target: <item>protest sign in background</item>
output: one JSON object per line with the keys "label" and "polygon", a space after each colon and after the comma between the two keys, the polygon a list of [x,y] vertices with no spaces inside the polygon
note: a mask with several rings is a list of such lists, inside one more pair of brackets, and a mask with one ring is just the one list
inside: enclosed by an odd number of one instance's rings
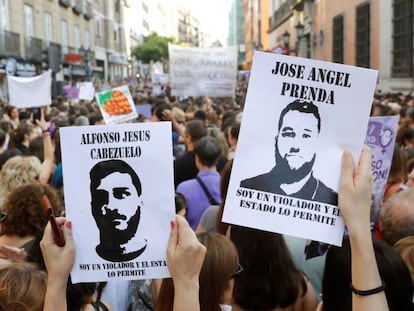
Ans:
{"label": "protest sign in background", "polygon": [[48,71],[40,75],[33,77],[16,77],[8,75],[7,77],[9,98],[10,104],[18,108],[25,108],[47,106],[51,104],[51,70]]}
{"label": "protest sign in background", "polygon": [[[142,123],[93,126],[66,127],[61,129],[61,142],[66,214],[73,224],[73,234],[76,251],[75,263],[71,274],[73,282],[92,282],[113,280],[146,279],[161,278],[169,276],[166,260],[166,250],[170,229],[170,221],[175,218],[171,129],[171,122],[158,122],[156,123]],[[100,165],[117,161],[115,173],[107,166],[99,178],[93,169]],[[140,182],[139,188],[131,172],[118,165],[119,160],[126,163],[135,172]],[[138,209],[139,205],[138,228],[131,233]],[[128,241],[120,242],[119,237],[126,234]],[[134,252],[144,249],[140,254]],[[109,254],[104,250],[113,250]],[[132,179],[134,186],[130,187]]]}
{"label": "protest sign in background", "polygon": [[91,101],[92,100],[93,100],[95,93],[95,89],[92,82],[81,82],[79,88],[79,92],[78,99]]}
{"label": "protest sign in background", "polygon": [[379,215],[384,196],[384,192],[390,171],[394,149],[399,119],[399,116],[383,116],[379,117],[370,117],[365,140],[366,145],[370,146],[372,154],[372,170],[374,185],[373,183],[373,188],[371,210],[371,226],[373,227]]}
{"label": "protest sign in background", "polygon": [[222,97],[234,97],[237,72],[237,47],[219,48],[205,48],[183,47],[169,44],[169,51],[170,77],[172,95],[179,96],[199,96]]}
{"label": "protest sign in background", "polygon": [[100,110],[104,118],[106,124],[121,123],[130,120],[134,119],[138,116],[135,107],[134,102],[130,93],[128,86],[124,85],[95,94]]}
{"label": "protest sign in background", "polygon": [[[341,245],[344,227],[342,218],[337,207],[328,202],[318,201],[316,194],[322,183],[337,193],[341,172],[341,161],[343,150],[350,150],[357,162],[363,145],[377,77],[377,71],[373,70],[270,53],[255,52],[237,148],[223,216],[223,222],[235,224],[306,238],[331,244]],[[277,170],[275,166],[275,143],[278,133],[279,119],[282,109],[296,100],[311,102],[317,108],[320,118],[320,133],[308,147],[298,146],[302,153],[316,154],[312,170],[313,188],[288,195],[283,191],[277,194],[270,192],[244,188],[240,185],[241,181],[263,174],[268,174]],[[311,125],[316,127],[316,118],[310,113],[301,113],[297,111],[288,115],[291,119],[296,113],[298,120],[292,120],[294,127]],[[297,140],[305,139],[311,134],[297,133],[292,128],[286,131],[284,139],[293,138]],[[285,182],[289,187],[292,183]]]}

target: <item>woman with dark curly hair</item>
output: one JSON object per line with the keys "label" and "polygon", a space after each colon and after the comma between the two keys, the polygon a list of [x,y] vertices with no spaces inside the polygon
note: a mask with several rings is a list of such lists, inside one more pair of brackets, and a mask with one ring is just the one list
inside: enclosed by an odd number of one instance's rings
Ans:
{"label": "woman with dark curly hair", "polygon": [[49,219],[48,213],[44,211],[40,201],[43,194],[46,194],[53,206],[55,215],[60,215],[62,211],[62,205],[57,195],[56,191],[47,185],[37,184],[26,184],[15,189],[9,194],[3,206],[2,211],[7,214],[6,219],[1,223],[0,238],[0,245],[16,246],[20,248],[32,240],[43,231]]}

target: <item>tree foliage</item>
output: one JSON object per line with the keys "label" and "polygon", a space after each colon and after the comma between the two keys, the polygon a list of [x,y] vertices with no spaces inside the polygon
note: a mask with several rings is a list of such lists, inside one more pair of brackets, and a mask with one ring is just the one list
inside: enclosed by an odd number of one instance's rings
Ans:
{"label": "tree foliage", "polygon": [[140,60],[144,63],[150,63],[150,61],[162,61],[168,59],[168,43],[173,43],[173,39],[161,36],[154,32],[151,33],[151,34],[144,38],[143,44],[133,47],[131,53],[136,59]]}

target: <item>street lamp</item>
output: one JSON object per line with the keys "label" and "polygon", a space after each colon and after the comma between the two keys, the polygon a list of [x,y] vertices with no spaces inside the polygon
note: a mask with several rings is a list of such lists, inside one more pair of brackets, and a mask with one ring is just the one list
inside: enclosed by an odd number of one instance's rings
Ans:
{"label": "street lamp", "polygon": [[290,34],[286,29],[285,31],[282,35],[284,45],[286,49],[289,49],[290,41]]}
{"label": "street lamp", "polygon": [[300,39],[304,36],[304,34],[305,26],[299,22],[297,22],[299,23],[295,26],[297,34],[297,38]]}

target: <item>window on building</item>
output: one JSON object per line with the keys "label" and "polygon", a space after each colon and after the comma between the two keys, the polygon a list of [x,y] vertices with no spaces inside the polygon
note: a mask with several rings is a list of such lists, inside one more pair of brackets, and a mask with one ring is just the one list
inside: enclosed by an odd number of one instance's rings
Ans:
{"label": "window on building", "polygon": [[361,4],[357,6],[356,11],[356,64],[357,66],[369,68],[370,66],[370,3],[366,2]]}
{"label": "window on building", "polygon": [[67,22],[63,20],[61,20],[61,39],[63,52],[66,53],[68,52],[68,29]]}
{"label": "window on building", "polygon": [[9,1],[7,0],[0,0],[0,30],[8,30],[9,28]]}
{"label": "window on building", "polygon": [[344,17],[343,15],[339,15],[333,18],[333,62],[339,63],[343,63],[344,61]]}
{"label": "window on building", "polygon": [[53,28],[52,19],[52,15],[46,12],[45,11],[44,15],[45,37],[45,39],[48,43],[49,42],[53,41]]}
{"label": "window on building", "polygon": [[393,0],[393,58],[392,75],[395,77],[413,77],[413,0]]}
{"label": "window on building", "polygon": [[24,7],[25,25],[26,36],[29,37],[33,37],[33,29],[34,25],[33,18],[33,7],[25,4]]}
{"label": "window on building", "polygon": [[96,16],[95,23],[95,32],[97,37],[101,37],[101,19],[97,17]]}
{"label": "window on building", "polygon": [[74,29],[74,45],[76,49],[79,49],[81,46],[81,42],[80,31],[79,26],[75,26]]}
{"label": "window on building", "polygon": [[91,42],[90,39],[90,34],[89,30],[85,30],[85,40],[84,45],[86,49],[90,48],[91,44],[89,43]]}

